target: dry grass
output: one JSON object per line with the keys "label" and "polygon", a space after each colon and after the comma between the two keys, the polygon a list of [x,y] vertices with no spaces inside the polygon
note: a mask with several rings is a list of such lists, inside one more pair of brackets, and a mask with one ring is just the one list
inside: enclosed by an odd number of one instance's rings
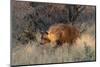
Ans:
{"label": "dry grass", "polygon": [[[69,50],[68,45],[67,43],[62,46],[55,48],[50,47],[49,43],[47,46],[40,45],[39,42],[40,38],[38,38],[41,35],[37,34],[37,40],[38,41],[34,41],[27,43],[29,44],[24,45],[18,44],[19,45],[14,48],[12,48],[12,55],[11,53],[12,59],[12,65],[20,65],[35,64],[39,64],[52,63],[56,63],[69,62],[84,61],[92,61],[96,60],[95,57],[95,37],[89,33],[91,33],[91,32],[85,32],[84,34],[83,32],[80,38],[81,39],[77,39],[76,43],[74,43],[72,47]],[[88,30],[86,31],[90,31],[94,32],[93,31],[96,28],[92,28],[93,29],[92,31],[90,26],[90,29],[89,30]]]}

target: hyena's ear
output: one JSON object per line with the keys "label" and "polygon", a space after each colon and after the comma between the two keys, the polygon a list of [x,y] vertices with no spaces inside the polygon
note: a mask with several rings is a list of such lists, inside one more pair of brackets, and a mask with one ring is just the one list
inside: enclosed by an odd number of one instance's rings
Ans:
{"label": "hyena's ear", "polygon": [[45,33],[46,34],[48,34],[47,30]]}
{"label": "hyena's ear", "polygon": [[40,31],[40,34],[44,34],[44,31]]}
{"label": "hyena's ear", "polygon": [[47,30],[46,32],[42,31],[39,33],[44,34],[48,34]]}

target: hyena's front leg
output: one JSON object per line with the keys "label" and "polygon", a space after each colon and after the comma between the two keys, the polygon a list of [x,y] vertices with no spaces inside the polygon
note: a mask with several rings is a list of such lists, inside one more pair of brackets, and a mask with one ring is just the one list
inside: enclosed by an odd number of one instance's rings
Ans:
{"label": "hyena's front leg", "polygon": [[57,43],[55,42],[51,42],[50,45],[51,43],[51,47],[57,47]]}
{"label": "hyena's front leg", "polygon": [[56,42],[57,46],[62,46],[62,42],[58,40]]}
{"label": "hyena's front leg", "polygon": [[61,43],[58,39],[57,41],[51,43],[51,47],[55,47],[54,48],[58,47],[62,45],[62,41]]}

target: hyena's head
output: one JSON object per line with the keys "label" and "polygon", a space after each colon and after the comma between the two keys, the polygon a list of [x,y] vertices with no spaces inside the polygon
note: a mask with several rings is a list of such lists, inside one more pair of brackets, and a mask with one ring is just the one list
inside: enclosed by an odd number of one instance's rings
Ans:
{"label": "hyena's head", "polygon": [[41,32],[41,39],[40,44],[43,45],[51,42],[50,41],[48,38],[48,32]]}

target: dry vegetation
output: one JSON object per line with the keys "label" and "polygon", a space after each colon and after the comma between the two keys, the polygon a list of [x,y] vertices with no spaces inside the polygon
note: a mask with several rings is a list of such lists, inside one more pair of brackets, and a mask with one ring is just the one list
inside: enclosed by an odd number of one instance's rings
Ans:
{"label": "dry vegetation", "polygon": [[80,38],[81,39],[78,39],[76,43],[69,49],[67,45],[69,44],[65,43],[67,44],[63,44],[63,46],[55,48],[50,47],[49,44],[46,46],[40,45],[39,42],[40,38],[39,37],[40,34],[38,32],[37,37],[37,41],[32,41],[27,43],[29,44],[23,44],[25,45],[18,43],[15,45],[19,45],[13,48],[12,49],[12,64],[15,65],[20,65],[33,64],[37,64],[52,63],[56,63],[69,62],[84,61],[95,61],[95,35],[94,37],[88,33],[83,33]]}
{"label": "dry vegetation", "polygon": [[[17,1],[15,5],[13,1],[12,5],[14,5],[13,9],[12,10],[12,31],[11,35],[12,34],[11,53],[11,64],[14,65],[19,65],[36,64],[54,63],[72,62],[83,61],[95,61],[96,59],[95,52],[96,46],[95,35],[96,31],[95,33],[95,7],[93,6],[86,6],[84,10],[82,10],[82,12],[78,16],[76,20],[70,20],[69,17],[68,7],[71,5],[53,4],[48,4],[25,2],[18,2]],[[40,31],[46,31],[52,24],[57,23],[61,23],[59,22],[64,23],[71,24],[79,28],[81,33],[81,35],[79,39],[77,39],[76,44],[75,42],[71,48],[68,48],[68,44],[66,43],[59,47],[55,48],[50,47],[48,43],[47,46],[40,45],[40,40],[41,34],[40,36]]]}

